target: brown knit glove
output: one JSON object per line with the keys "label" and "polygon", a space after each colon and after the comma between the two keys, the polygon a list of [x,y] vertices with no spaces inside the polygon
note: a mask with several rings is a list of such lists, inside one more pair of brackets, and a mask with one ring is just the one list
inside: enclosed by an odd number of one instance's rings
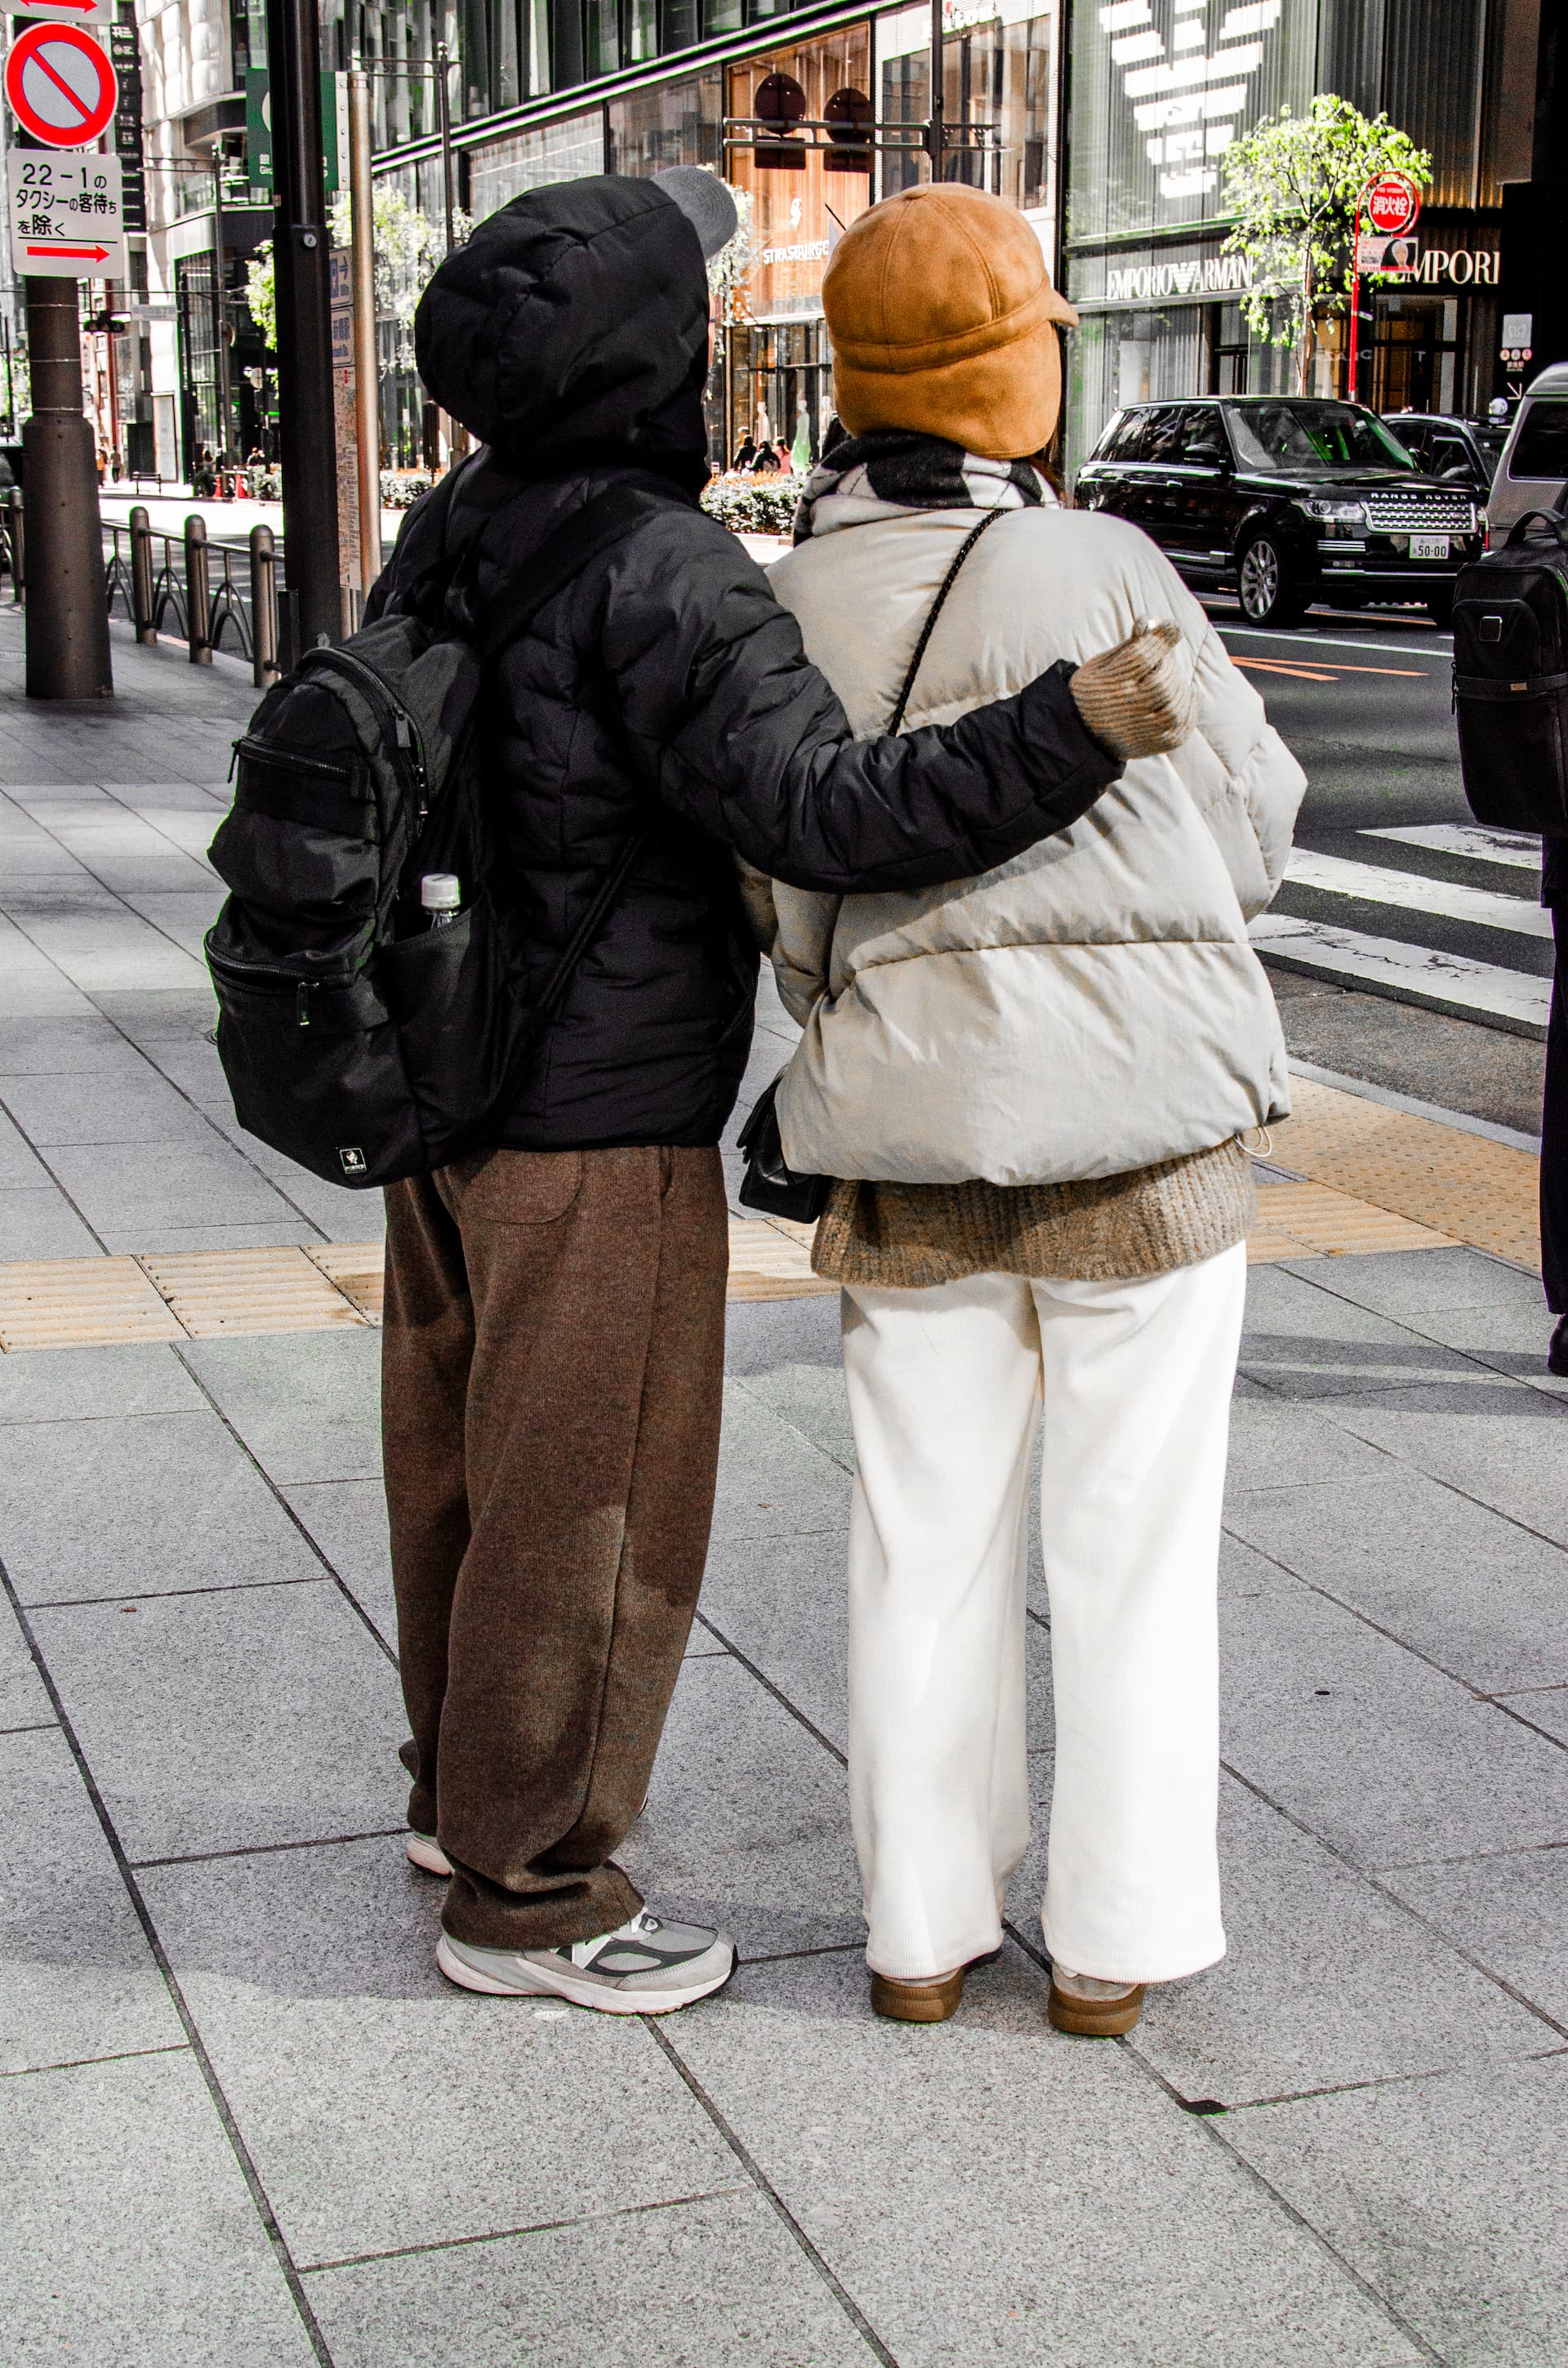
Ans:
{"label": "brown knit glove", "polygon": [[1197,694],[1192,658],[1175,622],[1139,620],[1130,639],[1080,666],[1071,677],[1069,687],[1085,728],[1116,756],[1125,760],[1170,752],[1188,737],[1197,717]]}

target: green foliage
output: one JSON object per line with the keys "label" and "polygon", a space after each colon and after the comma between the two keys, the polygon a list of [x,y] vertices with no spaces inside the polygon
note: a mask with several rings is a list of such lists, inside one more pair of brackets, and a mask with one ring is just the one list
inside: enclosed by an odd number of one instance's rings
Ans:
{"label": "green foliage", "polygon": [[[437,223],[411,204],[401,191],[385,180],[375,187],[372,211],[378,318],[395,325],[391,356],[383,346],[383,367],[413,368],[413,322],[420,295],[446,250],[444,223]],[[276,301],[275,261],[271,241],[261,246],[247,267],[245,301],[269,350],[276,350]],[[351,242],[351,199],[345,190],[334,201],[329,222],[335,246],[347,249]],[[460,245],[473,226],[461,211],[454,217],[454,236]]]}
{"label": "green foliage", "polygon": [[268,350],[276,351],[276,286],[275,265],[272,241],[267,241],[247,262],[245,290],[246,304]]}
{"label": "green foliage", "polygon": [[803,483],[801,476],[789,474],[753,476],[732,474],[712,478],[700,497],[703,508],[736,533],[790,534]]}
{"label": "green foliage", "polygon": [[1243,312],[1255,335],[1297,352],[1301,390],[1307,393],[1320,312],[1338,313],[1348,302],[1357,204],[1368,183],[1388,171],[1400,171],[1423,188],[1432,178],[1432,158],[1381,114],[1370,120],[1342,97],[1320,93],[1305,115],[1295,116],[1288,106],[1232,144],[1224,155],[1225,205],[1236,221],[1224,250],[1250,260],[1254,281],[1241,300]]}

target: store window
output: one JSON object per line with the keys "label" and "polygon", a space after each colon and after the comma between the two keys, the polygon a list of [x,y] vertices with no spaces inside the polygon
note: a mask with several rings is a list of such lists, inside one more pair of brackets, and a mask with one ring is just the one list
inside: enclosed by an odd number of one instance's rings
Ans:
{"label": "store window", "polygon": [[608,108],[608,171],[641,177],[677,165],[722,165],[722,73],[714,69],[689,81],[670,85],[611,102]]}
{"label": "store window", "polygon": [[1371,405],[1380,412],[1411,411],[1450,413],[1456,411],[1460,365],[1460,302],[1455,298],[1377,294]]}
{"label": "store window", "polygon": [[604,172],[606,165],[604,110],[597,109],[517,134],[469,153],[469,209],[476,221],[483,219],[525,191]]}
{"label": "store window", "polygon": [[[1044,222],[1047,248],[1055,245],[1049,217],[1054,204],[1057,81],[1057,16],[1039,8],[1039,0],[1005,0],[994,18],[949,32],[944,40],[943,110],[949,131],[989,126],[994,135],[983,149],[957,149],[947,156],[944,176],[996,193]],[[881,117],[886,122],[923,126],[929,115],[929,9],[917,6],[877,20],[877,68]],[[923,152],[914,147],[907,153],[881,153],[881,194],[890,196],[926,176]]]}

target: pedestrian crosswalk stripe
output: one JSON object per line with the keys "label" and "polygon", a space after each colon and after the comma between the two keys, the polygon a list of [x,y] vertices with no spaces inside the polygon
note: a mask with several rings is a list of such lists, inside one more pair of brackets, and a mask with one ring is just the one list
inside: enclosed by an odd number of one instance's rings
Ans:
{"label": "pedestrian crosswalk stripe", "polygon": [[1297,848],[1288,860],[1287,880],[1294,885],[1380,905],[1397,906],[1524,936],[1551,938],[1551,915],[1525,897]]}
{"label": "pedestrian crosswalk stripe", "polygon": [[1541,843],[1539,837],[1477,825],[1441,825],[1367,827],[1358,836],[1402,843],[1444,854],[1539,872],[1541,865]]}
{"label": "pedestrian crosswalk stripe", "polygon": [[1428,948],[1277,913],[1267,913],[1253,922],[1249,934],[1261,955],[1282,968],[1316,974],[1460,1018],[1474,1019],[1512,1032],[1544,1040],[1550,1007],[1551,980]]}

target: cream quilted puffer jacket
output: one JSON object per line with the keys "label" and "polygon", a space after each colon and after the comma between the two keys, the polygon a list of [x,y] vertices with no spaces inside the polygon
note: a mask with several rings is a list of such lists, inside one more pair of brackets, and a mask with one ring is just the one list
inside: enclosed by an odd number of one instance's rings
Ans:
{"label": "cream quilted puffer jacket", "polygon": [[[1121,641],[1140,617],[1175,620],[1194,655],[1200,701],[1196,732],[1174,756],[1134,761],[1077,825],[983,876],[920,892],[833,897],[776,884],[775,971],[784,1002],[805,1030],[778,1098],[783,1151],[799,1172],[930,1184],[982,1178],[1007,1186],[1116,1175],[1216,1144],[1290,1110],[1283,1041],[1271,990],[1245,931],[1279,885],[1305,779],[1197,602],[1151,541],[1126,522],[1051,506],[1011,513],[992,525],[965,563],[926,651],[905,724],[944,723],[1024,684],[1058,659],[1082,660]],[[975,511],[906,511],[814,534],[772,567],[769,578],[861,735],[883,730],[929,607]]]}

